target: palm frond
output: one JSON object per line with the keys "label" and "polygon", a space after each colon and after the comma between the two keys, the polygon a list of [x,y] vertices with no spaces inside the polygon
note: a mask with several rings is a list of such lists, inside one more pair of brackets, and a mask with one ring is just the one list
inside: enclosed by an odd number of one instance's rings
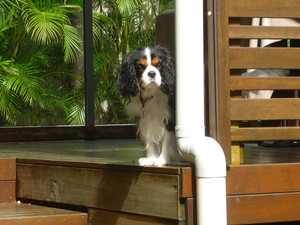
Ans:
{"label": "palm frond", "polygon": [[116,0],[117,5],[119,10],[121,14],[126,15],[124,14],[128,14],[130,15],[136,8],[137,7],[143,3],[145,1],[143,0],[129,0],[131,1],[125,0]]}
{"label": "palm frond", "polygon": [[41,11],[32,4],[27,4],[24,8],[23,13],[22,13],[25,21],[25,25],[26,31],[30,34],[32,39],[38,43],[43,45],[58,42],[62,37],[63,29],[64,24],[68,21],[68,16],[54,12],[45,11]]}
{"label": "palm frond", "polygon": [[77,30],[75,27],[68,25],[64,25],[64,60],[66,63],[70,63],[75,62],[79,53],[81,52],[82,42],[79,37],[79,35]]}

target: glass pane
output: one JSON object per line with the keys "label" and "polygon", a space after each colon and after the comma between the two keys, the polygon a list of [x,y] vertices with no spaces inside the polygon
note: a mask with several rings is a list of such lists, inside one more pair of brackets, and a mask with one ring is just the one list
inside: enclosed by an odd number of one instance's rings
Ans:
{"label": "glass pane", "polygon": [[[46,0],[0,0],[0,126],[38,126],[72,124],[82,124],[81,120],[74,117],[74,111],[83,108],[84,104],[82,41],[82,1],[76,1],[58,0],[54,1]],[[80,116],[84,117],[83,109]],[[80,104],[75,104],[80,100]]]}
{"label": "glass pane", "polygon": [[93,9],[94,55],[94,67],[96,94],[95,95],[95,119],[96,124],[106,124],[131,123],[126,114],[125,109],[128,99],[123,99],[115,87],[118,75],[117,68],[120,66],[123,56],[131,50],[139,47],[153,45],[155,44],[155,27],[156,17],[161,13],[166,10],[174,8],[174,0],[168,0],[163,1],[155,0],[138,0],[134,1],[122,0],[93,0]]}

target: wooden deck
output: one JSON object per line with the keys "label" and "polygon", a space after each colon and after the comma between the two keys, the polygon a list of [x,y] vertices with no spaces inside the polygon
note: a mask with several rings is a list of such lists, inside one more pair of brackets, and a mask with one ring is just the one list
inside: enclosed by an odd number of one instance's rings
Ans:
{"label": "wooden deck", "polygon": [[56,224],[57,225],[86,225],[88,220],[87,217],[87,213],[67,210],[58,208],[48,207],[28,204],[24,204],[16,200],[16,160],[13,158],[7,158],[1,159],[0,157],[0,225],[40,225],[38,224],[50,225]]}
{"label": "wooden deck", "polygon": [[[195,195],[193,181],[193,169],[186,164],[163,167],[141,167],[137,166],[137,159],[143,155],[141,142],[134,140],[106,140],[84,141],[74,141],[24,142],[0,143],[0,158],[17,158],[17,181],[16,196],[23,201],[51,202],[84,207],[89,211],[89,219],[92,224],[116,225],[120,224],[127,225],[135,224],[139,225],[158,224],[166,225],[173,224],[195,224],[194,215],[194,201]],[[260,148],[254,143],[246,145],[244,152],[244,165],[228,166],[227,181],[228,224],[252,224],[272,222],[294,221],[300,221],[299,209],[300,205],[300,147],[284,148]],[[14,187],[15,181],[10,184]],[[298,224],[293,222],[287,224]],[[0,190],[5,190],[2,186]]]}

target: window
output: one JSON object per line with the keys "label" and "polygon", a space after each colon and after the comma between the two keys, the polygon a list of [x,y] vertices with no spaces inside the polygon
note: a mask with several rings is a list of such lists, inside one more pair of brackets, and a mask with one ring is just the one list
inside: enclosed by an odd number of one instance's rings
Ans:
{"label": "window", "polygon": [[[2,0],[0,4],[0,124],[0,141],[24,139],[65,138],[78,138],[115,137],[132,136],[134,128],[125,113],[126,100],[121,97],[115,88],[115,84],[117,80],[117,69],[124,54],[133,48],[145,45],[153,45],[155,38],[155,17],[163,11],[174,7],[174,1],[144,0],[129,1],[123,0],[108,1],[104,0],[67,1],[58,0],[54,1],[26,0]],[[67,137],[62,137],[67,133],[71,134]]]}

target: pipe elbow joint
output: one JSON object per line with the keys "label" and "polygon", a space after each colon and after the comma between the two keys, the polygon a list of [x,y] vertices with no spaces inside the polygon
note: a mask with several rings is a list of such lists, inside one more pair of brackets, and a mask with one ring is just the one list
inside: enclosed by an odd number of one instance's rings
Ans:
{"label": "pipe elbow joint", "polygon": [[200,132],[196,132],[190,133],[193,135],[186,135],[180,129],[176,129],[176,135],[178,148],[179,152],[184,159],[190,163],[196,164],[196,177],[209,178],[226,177],[226,162],[224,152],[222,148],[217,141],[210,137],[202,135],[196,135]]}

